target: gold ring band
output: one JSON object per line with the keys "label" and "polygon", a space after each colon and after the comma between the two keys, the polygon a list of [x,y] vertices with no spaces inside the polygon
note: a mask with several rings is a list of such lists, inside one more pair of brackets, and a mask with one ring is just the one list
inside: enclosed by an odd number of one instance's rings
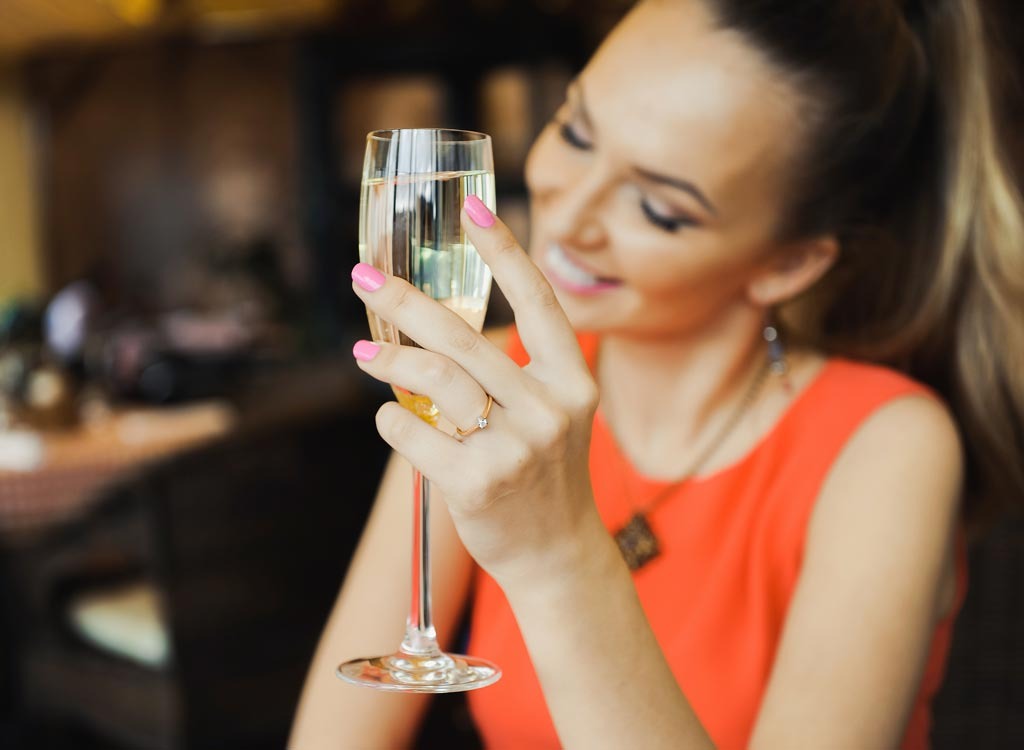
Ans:
{"label": "gold ring band", "polygon": [[477,419],[477,424],[465,431],[460,428],[456,427],[456,431],[459,436],[463,437],[467,436],[480,429],[488,427],[488,417],[493,404],[493,397],[488,393],[486,405],[482,413]]}

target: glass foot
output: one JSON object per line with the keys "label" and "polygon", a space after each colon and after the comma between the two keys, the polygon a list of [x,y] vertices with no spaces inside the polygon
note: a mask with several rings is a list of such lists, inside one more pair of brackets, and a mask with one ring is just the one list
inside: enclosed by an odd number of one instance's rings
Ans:
{"label": "glass foot", "polygon": [[350,683],[382,690],[401,692],[446,693],[473,690],[493,684],[500,678],[501,673],[497,666],[483,659],[457,654],[414,655],[400,651],[394,654],[380,657],[355,659],[342,663],[336,670],[337,676]]}

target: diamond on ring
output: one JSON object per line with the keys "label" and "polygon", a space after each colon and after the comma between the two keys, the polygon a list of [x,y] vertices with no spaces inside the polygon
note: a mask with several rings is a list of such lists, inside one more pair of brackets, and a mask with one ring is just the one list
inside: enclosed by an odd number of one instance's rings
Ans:
{"label": "diamond on ring", "polygon": [[477,419],[477,424],[469,429],[464,431],[460,428],[456,427],[456,432],[460,437],[464,437],[480,429],[486,428],[489,424],[488,419],[493,403],[493,397],[488,394],[487,397],[487,402],[482,414]]}

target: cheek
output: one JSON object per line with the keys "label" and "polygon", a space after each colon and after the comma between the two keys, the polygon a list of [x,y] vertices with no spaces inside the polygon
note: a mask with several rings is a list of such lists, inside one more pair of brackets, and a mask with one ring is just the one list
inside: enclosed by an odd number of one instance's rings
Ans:
{"label": "cheek", "polygon": [[[630,284],[642,294],[658,298],[683,294],[688,297],[731,296],[743,287],[749,271],[749,261],[744,254],[725,244],[715,234],[694,232],[687,236],[676,239],[660,238],[647,232],[641,233],[634,228],[630,242],[630,232],[625,231],[610,239],[619,249]],[[642,244],[636,243],[638,235],[650,238]]]}

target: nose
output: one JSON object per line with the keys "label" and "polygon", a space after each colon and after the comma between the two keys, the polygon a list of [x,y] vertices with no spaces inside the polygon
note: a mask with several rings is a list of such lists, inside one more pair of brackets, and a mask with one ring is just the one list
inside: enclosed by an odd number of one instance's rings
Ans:
{"label": "nose", "polygon": [[546,227],[553,239],[578,249],[597,249],[605,242],[607,235],[603,222],[602,207],[608,197],[611,186],[608,176],[600,163],[596,161],[577,174],[569,174],[549,190],[546,211]]}

